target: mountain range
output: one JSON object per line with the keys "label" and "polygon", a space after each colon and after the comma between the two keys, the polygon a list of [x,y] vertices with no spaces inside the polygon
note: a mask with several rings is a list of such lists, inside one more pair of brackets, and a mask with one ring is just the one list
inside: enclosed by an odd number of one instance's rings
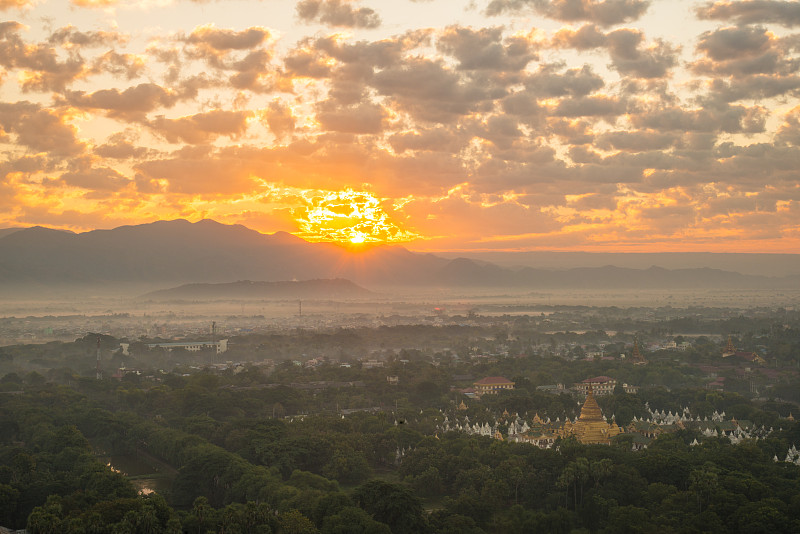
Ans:
{"label": "mountain range", "polygon": [[558,269],[545,269],[528,266],[501,266],[485,261],[460,257],[450,259],[430,254],[414,253],[400,246],[382,245],[355,251],[330,243],[311,243],[285,232],[263,234],[240,225],[226,225],[210,220],[192,223],[182,219],[79,233],[74,233],[40,227],[0,230],[0,291],[7,294],[23,294],[27,291],[69,287],[90,288],[136,287],[144,291],[187,284],[219,284],[245,280],[263,282],[302,280],[345,279],[365,287],[473,287],[531,289],[732,289],[800,289],[800,274],[785,276],[766,276],[705,267],[667,269],[662,267],[634,268],[615,265]]}

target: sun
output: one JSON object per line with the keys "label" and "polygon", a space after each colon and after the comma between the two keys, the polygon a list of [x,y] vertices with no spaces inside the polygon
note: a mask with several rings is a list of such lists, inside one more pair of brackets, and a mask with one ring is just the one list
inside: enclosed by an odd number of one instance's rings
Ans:
{"label": "sun", "polygon": [[304,196],[307,205],[294,211],[295,218],[300,230],[298,235],[309,241],[326,241],[352,245],[378,244],[406,242],[421,238],[417,233],[402,228],[393,220],[383,207],[380,200],[370,192],[347,189],[342,191],[310,192]]}

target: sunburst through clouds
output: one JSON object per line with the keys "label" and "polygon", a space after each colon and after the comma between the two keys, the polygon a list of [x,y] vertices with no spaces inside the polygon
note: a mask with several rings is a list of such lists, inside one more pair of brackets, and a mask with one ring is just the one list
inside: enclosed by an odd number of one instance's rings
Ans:
{"label": "sunburst through clouds", "polygon": [[310,241],[329,241],[351,245],[395,243],[406,242],[421,238],[419,234],[401,227],[397,222],[393,221],[382,205],[380,200],[369,192],[347,189],[339,192],[317,192],[305,196],[307,206],[295,210],[294,214],[300,230],[298,235]]}

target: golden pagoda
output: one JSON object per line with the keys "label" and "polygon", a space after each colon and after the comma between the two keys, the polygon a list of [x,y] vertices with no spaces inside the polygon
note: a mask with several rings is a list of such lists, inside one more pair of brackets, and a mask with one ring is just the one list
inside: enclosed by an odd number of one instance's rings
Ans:
{"label": "golden pagoda", "polygon": [[591,384],[589,384],[586,400],[581,410],[581,414],[576,422],[567,421],[564,426],[562,432],[564,437],[572,435],[582,443],[587,444],[610,444],[612,438],[622,433],[622,429],[614,423],[609,423],[604,420],[602,412],[594,397]]}
{"label": "golden pagoda", "polygon": [[736,349],[733,343],[731,335],[729,335],[728,340],[726,346],[723,350],[722,356],[725,357],[736,354]]}

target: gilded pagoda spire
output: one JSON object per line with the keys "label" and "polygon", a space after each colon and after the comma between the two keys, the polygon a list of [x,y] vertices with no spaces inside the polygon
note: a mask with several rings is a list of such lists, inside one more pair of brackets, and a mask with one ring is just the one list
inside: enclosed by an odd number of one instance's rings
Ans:
{"label": "gilded pagoda spire", "polygon": [[725,355],[734,354],[736,353],[736,349],[733,343],[731,334],[730,336],[729,334],[726,346],[723,351],[723,356]]}
{"label": "gilded pagoda spire", "polygon": [[587,390],[587,397],[581,410],[581,413],[579,417],[579,421],[592,422],[603,421],[602,411],[593,394],[593,390],[591,384],[589,384]]}
{"label": "gilded pagoda spire", "polygon": [[639,365],[648,363],[647,361],[641,352],[639,346],[638,342],[638,338],[634,338],[634,342],[632,354],[632,358],[633,363]]}
{"label": "gilded pagoda spire", "polygon": [[563,430],[563,435],[573,435],[582,443],[596,443],[609,444],[611,439],[622,432],[622,429],[614,423],[610,424],[603,419],[602,411],[593,394],[591,384],[588,384],[587,393],[587,397],[582,407],[580,415],[578,419],[575,423],[566,423]]}

